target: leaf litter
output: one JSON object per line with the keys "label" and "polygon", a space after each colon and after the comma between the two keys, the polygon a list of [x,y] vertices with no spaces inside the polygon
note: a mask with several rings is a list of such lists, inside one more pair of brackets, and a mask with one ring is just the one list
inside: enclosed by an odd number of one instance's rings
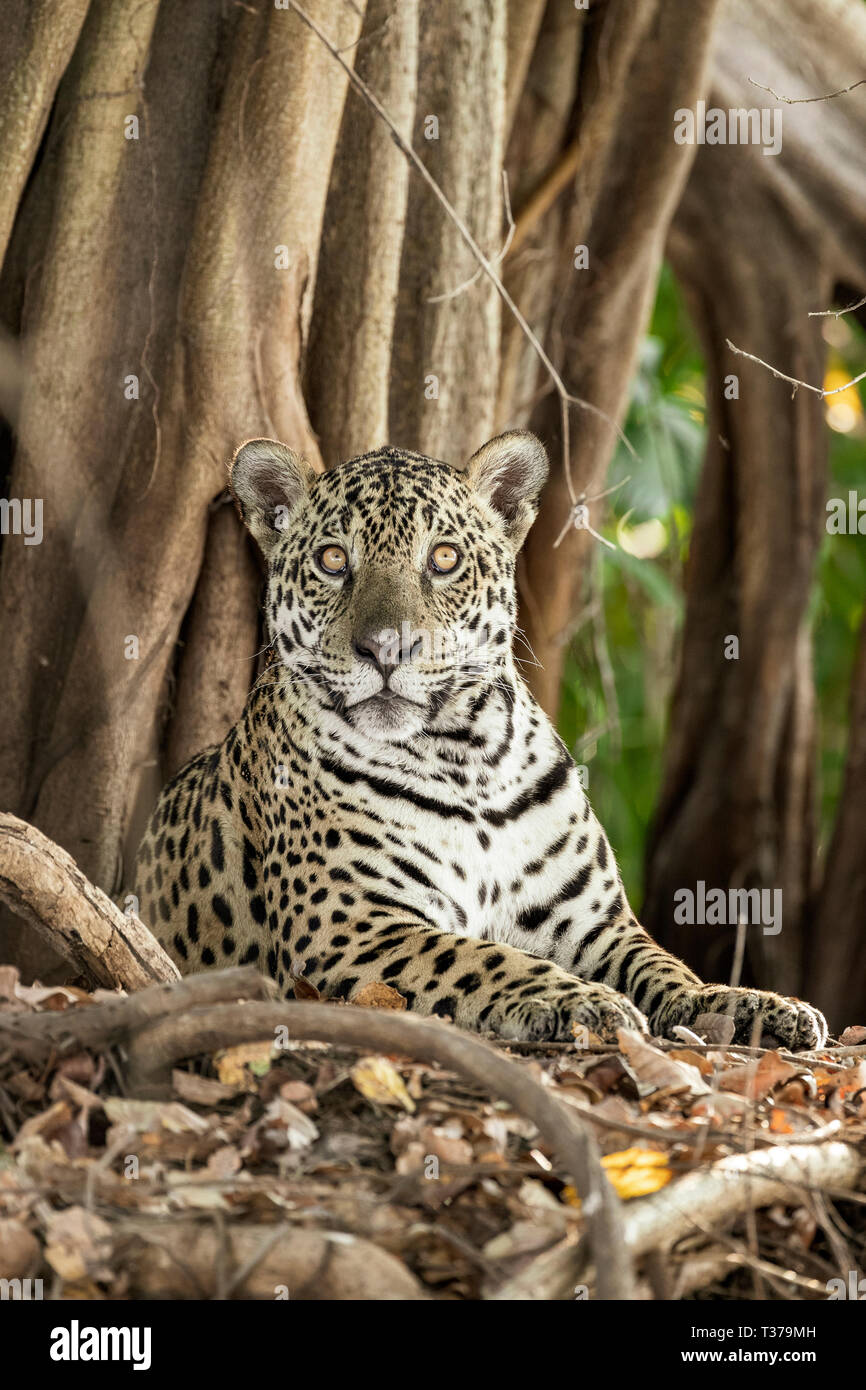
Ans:
{"label": "leaf litter", "polygon": [[[406,1271],[422,1296],[459,1300],[486,1298],[545,1252],[580,1238],[586,1226],[581,1197],[530,1121],[492,1094],[437,1065],[298,1040],[282,1050],[264,1039],[217,1051],[173,1070],[170,1096],[153,1100],[124,1093],[123,1048],[81,1049],[38,1063],[8,1045],[0,1053],[0,1279],[43,1277],[53,1296],[102,1299],[154,1296],[129,1244],[175,1218],[178,1245],[217,1222],[233,1231],[320,1233],[327,1241],[369,1241]],[[614,1046],[584,1034],[572,1044],[498,1044],[592,1128],[607,1178],[623,1204],[641,1203],[720,1159],[775,1145],[841,1137],[866,1154],[866,1029],[847,1029],[845,1056],[831,1048],[807,1056],[734,1046],[718,1021],[704,1034],[699,1022],[667,1044],[622,1029]],[[861,1192],[824,1194],[819,1203],[793,1187],[789,1199],[760,1208],[751,1222],[735,1216],[716,1231],[700,1228],[668,1253],[668,1289],[684,1286],[689,1297],[754,1297],[754,1266],[783,1268],[797,1280],[787,1296],[808,1297],[838,1274],[839,1241],[848,1241],[854,1268],[866,1241],[865,1201]],[[0,966],[0,1011],[9,1021],[49,1011],[90,1009],[95,997],[80,989],[21,986],[14,967]],[[721,1240],[742,1253],[698,1286],[687,1276]],[[362,1007],[403,1011],[406,1000],[383,982],[366,988]]]}

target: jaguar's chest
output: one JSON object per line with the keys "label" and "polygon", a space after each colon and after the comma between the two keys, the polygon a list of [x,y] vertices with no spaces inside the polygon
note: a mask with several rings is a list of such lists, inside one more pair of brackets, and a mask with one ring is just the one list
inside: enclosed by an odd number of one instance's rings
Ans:
{"label": "jaguar's chest", "polygon": [[510,940],[521,914],[550,898],[563,873],[560,849],[570,838],[564,809],[560,805],[498,825],[485,818],[483,805],[455,799],[450,807],[441,802],[434,809],[429,798],[400,798],[374,803],[357,789],[351,801],[330,808],[328,830],[323,838],[317,879],[328,885],[329,896],[340,898],[354,910],[404,908],[420,915],[438,929],[487,940]]}

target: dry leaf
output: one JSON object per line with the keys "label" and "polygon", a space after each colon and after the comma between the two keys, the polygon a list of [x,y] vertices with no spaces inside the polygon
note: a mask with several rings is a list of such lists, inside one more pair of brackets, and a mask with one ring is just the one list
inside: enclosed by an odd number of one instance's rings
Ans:
{"label": "dry leaf", "polygon": [[626,1077],[630,1075],[628,1070],[619,1054],[613,1053],[609,1056],[601,1058],[598,1062],[588,1066],[584,1074],[585,1080],[602,1095],[606,1095],[611,1091]]}
{"label": "dry leaf", "polygon": [[369,1056],[359,1060],[352,1069],[350,1074],[355,1087],[365,1098],[378,1104],[402,1106],[409,1114],[414,1113],[416,1107],[400,1075],[390,1061],[383,1057]]}
{"label": "dry leaf", "polygon": [[172,1085],[181,1100],[202,1105],[215,1105],[221,1101],[234,1098],[239,1092],[239,1088],[215,1079],[176,1069],[172,1073]]}
{"label": "dry leaf", "polygon": [[722,1013],[706,1013],[698,1016],[693,1022],[692,1026],[694,1031],[704,1041],[711,1044],[726,1046],[733,1041],[735,1033],[735,1025],[733,1020],[729,1015]]}
{"label": "dry leaf", "polygon": [[63,1011],[72,1004],[81,1004],[90,1005],[93,1001],[92,996],[85,991],[75,986],[42,986],[37,983],[28,987],[17,982],[15,986],[15,998],[34,1007],[38,1005],[48,1011]]}
{"label": "dry leaf", "polygon": [[769,1128],[772,1133],[789,1135],[795,1132],[793,1127],[789,1122],[784,1111],[778,1107],[774,1106],[771,1111],[769,1124]]}
{"label": "dry leaf", "polygon": [[866,1044],[866,1026],[858,1025],[854,1025],[846,1028],[839,1038],[840,1045],[849,1046],[858,1046]]}
{"label": "dry leaf", "polygon": [[171,1194],[171,1207],[185,1209],[189,1208],[207,1211],[230,1211],[231,1206],[221,1189],[212,1185],[198,1185],[190,1182],[187,1174],[179,1175],[185,1180],[181,1185],[173,1188]]}
{"label": "dry leaf", "polygon": [[309,1000],[316,1001],[320,1000],[322,996],[316,987],[302,976],[293,973],[290,978],[292,984],[294,996],[297,1000]]}
{"label": "dry leaf", "polygon": [[269,1129],[273,1130],[276,1122],[281,1128],[285,1127],[286,1142],[290,1150],[296,1151],[307,1147],[319,1137],[319,1131],[313,1120],[296,1106],[281,1097],[277,1097],[269,1103],[265,1113],[265,1120]]}
{"label": "dry leaf", "polygon": [[725,1071],[716,1079],[720,1090],[742,1095],[755,1099],[763,1098],[776,1086],[798,1075],[801,1069],[784,1060],[776,1051],[764,1053],[756,1065],[752,1063],[735,1067]]}
{"label": "dry leaf", "polygon": [[63,1058],[59,1062],[55,1071],[55,1077],[60,1076],[66,1077],[82,1086],[95,1087],[99,1085],[104,1075],[105,1067],[104,1056],[96,1060],[87,1052],[79,1052]]}
{"label": "dry leaf", "polygon": [[682,1024],[674,1026],[671,1032],[674,1037],[687,1045],[698,1044],[702,1044],[704,1039],[691,1029]]}
{"label": "dry leaf", "polygon": [[380,1009],[400,1011],[407,1010],[407,1000],[394,988],[382,982],[371,982],[364,986],[357,993],[352,996],[351,1003],[355,1005]]}
{"label": "dry leaf", "polygon": [[297,1080],[291,1080],[283,1083],[279,1089],[279,1095],[285,1100],[295,1105],[305,1113],[313,1113],[318,1107],[318,1101],[313,1090],[307,1083]]}
{"label": "dry leaf", "polygon": [[396,1158],[395,1167],[396,1172],[401,1175],[410,1175],[424,1172],[426,1160],[425,1146],[419,1141],[415,1140],[408,1145]]}
{"label": "dry leaf", "polygon": [[445,1163],[455,1165],[464,1165],[472,1162],[474,1155],[473,1147],[464,1136],[460,1124],[452,1123],[437,1127],[426,1126],[422,1129],[419,1136],[421,1144],[425,1147],[426,1154],[435,1156]]}
{"label": "dry leaf", "polygon": [[173,1134],[208,1132],[209,1122],[177,1101],[164,1102],[129,1099],[118,1097],[106,1097],[103,1102],[103,1107],[112,1124],[129,1128],[141,1133],[156,1132],[161,1129]]}
{"label": "dry leaf", "polygon": [[28,1229],[17,1221],[0,1218],[0,1279],[11,1279],[32,1277],[38,1267],[40,1259],[40,1248],[38,1240]]}
{"label": "dry leaf", "polygon": [[79,1281],[87,1277],[106,1280],[112,1276],[107,1262],[111,1253],[112,1237],[111,1228],[105,1220],[80,1206],[74,1206],[59,1212],[51,1212],[47,1218],[45,1257],[53,1269],[65,1280]]}
{"label": "dry leaf", "polygon": [[47,1110],[28,1119],[18,1130],[13,1147],[16,1151],[31,1137],[38,1136],[48,1142],[60,1131],[65,1129],[74,1119],[72,1107],[67,1100],[61,1100],[51,1105]]}
{"label": "dry leaf", "polygon": [[717,1091],[707,1097],[699,1098],[691,1108],[690,1114],[695,1117],[708,1119],[711,1124],[723,1124],[731,1118],[745,1114],[750,1110],[748,1101],[742,1096],[727,1092]]}
{"label": "dry leaf", "polygon": [[618,1042],[639,1082],[648,1090],[664,1089],[671,1092],[687,1091],[694,1095],[706,1094],[710,1089],[697,1068],[687,1063],[670,1060],[669,1056],[649,1043],[637,1032],[621,1028],[617,1034]]}
{"label": "dry leaf", "polygon": [[541,1250],[564,1236],[567,1228],[564,1214],[544,1212],[540,1219],[519,1220],[510,1229],[495,1236],[484,1245],[483,1252],[488,1259],[500,1260]]}
{"label": "dry leaf", "polygon": [[860,1061],[836,1074],[836,1090],[840,1098],[849,1098],[866,1087],[866,1061]]}
{"label": "dry leaf", "polygon": [[578,1050],[602,1045],[604,1041],[601,1036],[589,1029],[584,1025],[577,1023],[572,1023],[572,1032],[575,1045]]}
{"label": "dry leaf", "polygon": [[713,1063],[705,1054],[697,1053],[687,1048],[670,1050],[666,1055],[672,1060],[683,1062],[696,1067],[702,1076],[713,1076],[715,1069]]}
{"label": "dry leaf", "polygon": [[44,1095],[44,1087],[40,1082],[36,1081],[28,1071],[19,1071],[4,1079],[4,1088],[11,1093],[26,1101],[34,1102],[42,1099]]}
{"label": "dry leaf", "polygon": [[241,1156],[233,1145],[226,1145],[214,1151],[208,1158],[206,1165],[206,1171],[213,1179],[224,1180],[230,1178],[242,1168]]}
{"label": "dry leaf", "polygon": [[817,1087],[811,1074],[805,1074],[797,1077],[781,1086],[777,1096],[778,1102],[796,1106],[806,1106],[809,1100],[817,1094]]}

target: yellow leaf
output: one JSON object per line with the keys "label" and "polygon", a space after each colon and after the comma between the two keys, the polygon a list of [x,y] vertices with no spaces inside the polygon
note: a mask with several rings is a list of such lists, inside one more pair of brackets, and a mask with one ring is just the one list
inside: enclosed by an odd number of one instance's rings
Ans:
{"label": "yellow leaf", "polygon": [[663,1187],[674,1177],[667,1163],[667,1156],[659,1151],[632,1148],[627,1150],[604,1156],[601,1161],[611,1183],[618,1195],[624,1200],[652,1193]]}
{"label": "yellow leaf", "polygon": [[[665,1186],[672,1179],[673,1174],[667,1165],[667,1156],[660,1151],[631,1148],[601,1157],[601,1162],[617,1195],[624,1200],[650,1194]],[[571,1206],[580,1207],[581,1200],[573,1186],[567,1184],[561,1191],[561,1199]]]}
{"label": "yellow leaf", "polygon": [[248,1072],[255,1076],[264,1076],[271,1067],[273,1041],[269,1039],[263,1041],[235,1046],[217,1053],[215,1059],[219,1080],[224,1084],[251,1089]]}
{"label": "yellow leaf", "polygon": [[624,1169],[636,1166],[649,1167],[664,1167],[668,1161],[665,1154],[656,1150],[645,1150],[635,1147],[623,1151],[619,1151],[602,1157],[601,1162],[603,1167],[608,1170]]}
{"label": "yellow leaf", "polygon": [[401,1106],[410,1113],[414,1112],[416,1107],[401,1077],[392,1063],[383,1057],[369,1056],[359,1060],[352,1069],[351,1076],[356,1089],[367,1099],[379,1104]]}

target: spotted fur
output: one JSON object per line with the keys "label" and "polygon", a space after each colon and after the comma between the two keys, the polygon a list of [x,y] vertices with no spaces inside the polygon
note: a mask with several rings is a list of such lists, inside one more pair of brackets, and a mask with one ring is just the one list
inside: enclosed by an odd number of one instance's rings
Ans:
{"label": "spotted fur", "polygon": [[[532,436],[513,432],[489,443],[463,469],[387,447],[320,475],[276,441],[253,441],[238,450],[231,480],[243,516],[267,558],[266,621],[275,656],[223,743],[199,754],[164,789],[139,852],[136,885],[143,915],[184,972],[252,961],[289,995],[299,974],[326,996],[352,999],[367,982],[385,981],[405,996],[411,1009],[510,1038],[570,1038],[577,1024],[609,1037],[619,1025],[665,1034],[707,1012],[731,1012],[739,1039],[748,1039],[756,1022],[789,1046],[816,1046],[826,1039],[825,1020],[808,1005],[756,990],[704,985],[687,967],[652,941],[631,912],[611,848],[587,800],[572,758],[525,686],[514,661],[516,555],[534,516],[547,465],[543,449]],[[431,551],[442,543],[454,547],[460,560],[448,575],[431,568]],[[422,641],[425,633],[445,633],[451,645],[445,653]],[[326,573],[321,556],[330,562],[345,554],[345,574]],[[381,636],[390,630],[401,638],[385,653]]]}

